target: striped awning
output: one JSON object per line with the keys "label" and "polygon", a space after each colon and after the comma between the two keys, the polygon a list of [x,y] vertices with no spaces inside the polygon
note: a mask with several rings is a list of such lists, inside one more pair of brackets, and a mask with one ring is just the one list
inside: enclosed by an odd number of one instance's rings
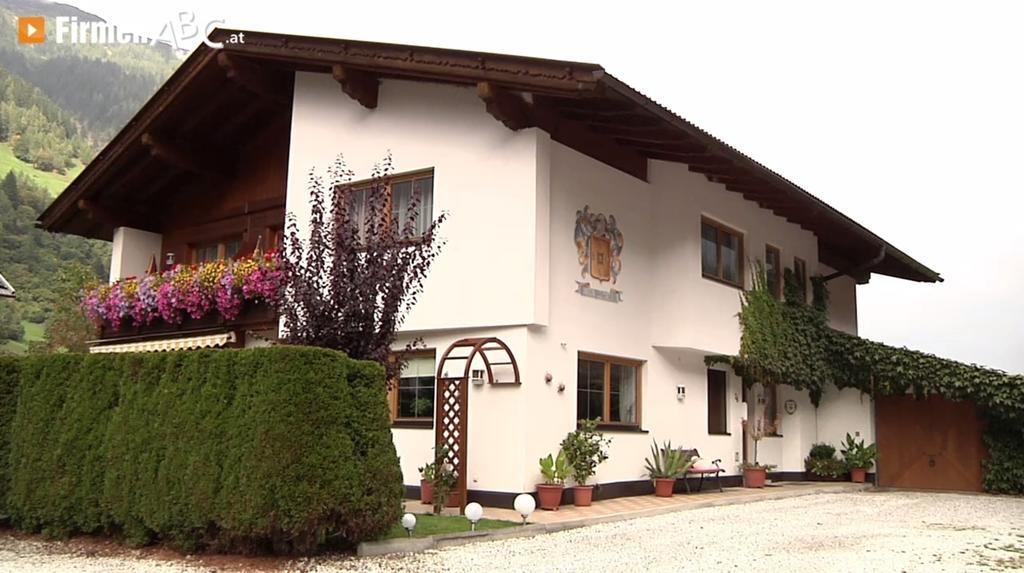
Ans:
{"label": "striped awning", "polygon": [[236,335],[234,331],[207,335],[135,342],[116,344],[99,345],[90,347],[90,353],[156,352],[182,350],[190,350],[206,348],[220,347],[236,341]]}

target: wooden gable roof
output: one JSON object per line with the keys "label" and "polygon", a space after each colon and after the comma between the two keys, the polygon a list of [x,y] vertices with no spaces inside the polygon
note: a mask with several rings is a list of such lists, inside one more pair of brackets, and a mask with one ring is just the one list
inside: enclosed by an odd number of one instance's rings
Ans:
{"label": "wooden gable roof", "polygon": [[816,235],[822,263],[859,279],[875,273],[922,282],[942,281],[940,275],[803,189],[632,88],[594,64],[434,48],[234,30],[215,30],[214,41],[244,32],[245,42],[214,50],[202,44],[38,219],[46,230],[110,239],[115,226],[153,227],[152,215],[143,205],[174,191],[181,177],[230,177],[232,142],[240,141],[268,117],[288,114],[294,70],[330,73],[345,93],[368,108],[376,107],[378,81],[389,78],[475,86],[489,113],[512,129],[541,128],[557,141],[641,179],[646,179],[648,159],[677,162]]}

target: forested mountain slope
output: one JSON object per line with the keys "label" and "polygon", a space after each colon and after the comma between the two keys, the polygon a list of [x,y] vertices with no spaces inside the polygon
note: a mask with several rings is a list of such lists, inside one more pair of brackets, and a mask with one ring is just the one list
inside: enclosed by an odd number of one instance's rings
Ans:
{"label": "forested mountain slope", "polygon": [[181,61],[167,46],[56,44],[49,29],[46,43],[26,45],[16,43],[18,15],[47,16],[50,23],[55,15],[76,16],[80,21],[100,19],[69,5],[33,0],[0,0],[0,272],[16,287],[17,300],[0,300],[0,352],[24,352],[46,332],[44,326],[57,313],[67,316],[76,285],[87,279],[106,279],[110,250],[109,243],[47,233],[35,227],[35,218],[163,83]]}

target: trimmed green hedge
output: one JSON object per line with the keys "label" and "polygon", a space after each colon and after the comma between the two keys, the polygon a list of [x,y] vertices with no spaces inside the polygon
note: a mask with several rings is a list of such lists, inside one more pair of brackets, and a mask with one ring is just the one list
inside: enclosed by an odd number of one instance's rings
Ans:
{"label": "trimmed green hedge", "polygon": [[[16,367],[0,364],[5,371],[20,370],[17,405],[12,421],[0,397],[0,449],[9,434],[9,470],[0,465],[0,491],[13,524],[21,529],[61,536],[79,532],[118,533],[134,545],[160,540],[188,550],[309,552],[326,543],[348,545],[384,535],[401,515],[402,478],[390,432],[383,367],[349,359],[342,353],[321,349],[284,346],[264,349],[108,355],[65,354],[22,358]],[[0,391],[14,376],[0,373]]]}

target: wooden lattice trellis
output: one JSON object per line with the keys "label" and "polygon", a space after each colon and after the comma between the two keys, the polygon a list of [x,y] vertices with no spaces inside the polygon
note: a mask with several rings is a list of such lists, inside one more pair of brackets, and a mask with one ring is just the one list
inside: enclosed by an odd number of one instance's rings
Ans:
{"label": "wooden lattice trellis", "polygon": [[[456,476],[456,482],[451,493],[460,499],[460,511],[465,507],[467,499],[468,390],[472,364],[478,356],[483,360],[489,384],[502,385],[521,385],[518,366],[509,347],[499,339],[490,337],[460,339],[449,346],[439,362],[436,377],[435,422],[435,444],[437,448],[446,448],[444,463],[450,464]],[[513,380],[498,382],[494,377],[493,366],[511,366],[513,373]],[[489,353],[500,353],[504,360],[493,361]],[[455,375],[449,373],[454,362],[463,362],[460,368],[454,369]],[[452,354],[459,349],[468,350],[468,354],[460,355]]]}

